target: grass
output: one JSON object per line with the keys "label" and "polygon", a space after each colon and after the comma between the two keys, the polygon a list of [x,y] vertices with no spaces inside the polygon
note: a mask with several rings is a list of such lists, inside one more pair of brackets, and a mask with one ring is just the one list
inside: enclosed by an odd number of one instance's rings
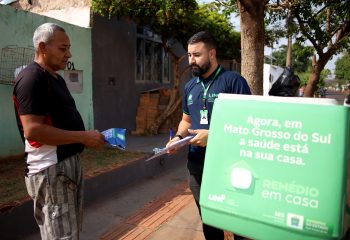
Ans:
{"label": "grass", "polygon": [[[0,160],[0,212],[1,212],[21,204],[25,200],[29,199],[26,189],[24,179],[24,159],[16,157],[18,158],[9,158]],[[139,159],[147,156],[147,153],[122,151],[118,149],[105,147],[105,148],[97,150],[93,149],[85,149],[82,155],[85,179],[93,177]]]}

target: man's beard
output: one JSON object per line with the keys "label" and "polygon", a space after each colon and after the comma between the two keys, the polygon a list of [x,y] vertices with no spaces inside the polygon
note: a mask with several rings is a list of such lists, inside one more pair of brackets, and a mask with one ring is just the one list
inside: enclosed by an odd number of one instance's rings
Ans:
{"label": "man's beard", "polygon": [[[198,77],[204,75],[206,73],[207,73],[211,66],[211,64],[209,61],[207,62],[201,67],[200,66],[196,64],[192,64],[191,66],[192,74],[193,76]],[[195,67],[197,68],[194,68]]]}

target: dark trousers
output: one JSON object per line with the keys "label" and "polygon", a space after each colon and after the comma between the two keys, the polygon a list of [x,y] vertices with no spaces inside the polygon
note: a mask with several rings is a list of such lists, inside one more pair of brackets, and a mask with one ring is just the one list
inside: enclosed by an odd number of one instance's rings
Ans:
{"label": "dark trousers", "polygon": [[[201,212],[199,202],[200,190],[202,178],[202,175],[196,175],[189,173],[188,176],[188,181],[189,187],[191,190],[200,214],[201,216]],[[206,240],[224,240],[224,231],[220,229],[202,223],[203,228],[203,232]]]}
{"label": "dark trousers", "polygon": [[[202,179],[202,175],[200,174],[195,174],[188,172],[188,184],[190,189],[192,193],[199,211],[200,216],[201,214],[200,206],[199,204],[200,190]],[[213,227],[202,222],[203,230],[204,235],[206,240],[224,240],[224,231],[220,229]],[[235,235],[234,238],[236,240],[244,239],[245,238],[238,235]]]}

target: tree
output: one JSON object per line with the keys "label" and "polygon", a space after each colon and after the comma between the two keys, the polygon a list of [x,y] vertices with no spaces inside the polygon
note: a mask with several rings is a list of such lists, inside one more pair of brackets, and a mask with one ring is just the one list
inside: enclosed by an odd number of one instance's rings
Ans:
{"label": "tree", "polygon": [[104,16],[112,17],[113,16],[120,18],[126,17],[133,20],[139,25],[151,27],[152,31],[162,36],[164,43],[171,37],[176,39],[183,43],[182,40],[187,38],[190,34],[186,31],[183,31],[184,26],[191,26],[191,23],[194,19],[194,12],[198,7],[198,6],[195,0],[190,0],[186,1],[176,0],[171,1],[155,0],[146,1],[142,0],[136,0],[132,1],[126,0],[92,0],[92,8],[94,12]]}
{"label": "tree", "polygon": [[[299,77],[301,81],[301,86],[307,85],[312,69],[311,60],[314,51],[313,47],[309,46],[305,46],[299,42],[293,43],[292,49],[293,57],[293,61],[292,65],[295,72]],[[283,44],[278,51],[273,52],[272,56],[276,59],[275,64],[279,66],[286,66],[286,58],[287,46]],[[315,90],[315,92],[321,87],[325,85],[324,79],[331,73],[329,69],[323,69],[320,75],[320,79]]]}
{"label": "tree", "polygon": [[169,39],[174,39],[181,43],[187,50],[187,39],[196,32],[205,30],[211,32],[218,41],[220,50],[217,57],[233,59],[238,57],[240,53],[239,48],[239,34],[234,31],[232,26],[228,20],[218,12],[214,4],[207,4],[200,6],[193,0],[151,0],[147,1],[141,0],[136,0],[132,1],[126,0],[93,0],[92,5],[93,11],[103,16],[116,16],[120,18],[126,17],[136,22],[137,24],[149,27],[152,31],[160,35],[162,39],[162,45],[172,58],[174,77],[174,84],[171,90],[170,100],[166,108],[157,119],[151,127],[150,134],[156,134],[161,124],[180,106],[181,100],[179,88],[181,76],[185,73],[187,69],[181,70],[180,63],[188,56],[177,56],[173,51],[169,43]]}
{"label": "tree", "polygon": [[347,85],[346,84],[350,86],[350,55],[349,53],[345,53],[342,57],[338,59],[335,63],[336,68],[335,69],[335,75],[338,82],[343,85]]}
{"label": "tree", "polygon": [[241,38],[241,47],[242,51],[241,58],[242,58],[241,65],[241,74],[246,78],[251,89],[253,94],[259,95],[263,95],[263,72],[264,50],[264,38],[265,34],[264,17],[264,13],[265,7],[269,0],[237,0],[237,3],[240,16]]}
{"label": "tree", "polygon": [[[284,56],[283,64],[279,63],[278,65],[280,66],[293,67],[294,69],[293,62],[293,52],[292,54],[293,46],[293,35],[294,35],[296,31],[295,30],[296,26],[292,12],[288,10],[286,15],[283,11],[282,16],[285,17],[285,23],[284,25],[282,21],[279,21],[282,17],[278,15],[278,19],[272,15],[276,14],[274,12],[271,16],[269,13],[267,19],[265,16],[265,25],[267,26],[265,39],[266,38],[270,38],[271,35],[278,39],[274,40],[277,42],[281,38],[287,38],[287,45],[283,45],[285,51],[283,52]],[[272,44],[266,44],[266,45],[271,47],[273,51],[273,46],[270,45]]]}
{"label": "tree", "polygon": [[269,46],[270,47],[272,52],[270,53],[273,53],[274,45],[279,43],[280,39],[286,36],[286,32],[284,28],[279,25],[271,25],[270,27],[265,30],[265,46]]}
{"label": "tree", "polygon": [[[312,67],[310,64],[305,72],[296,73],[300,79],[301,83],[300,85],[303,86],[307,85],[311,72]],[[315,96],[315,94],[320,88],[325,86],[325,81],[327,77],[331,74],[331,71],[328,69],[323,69],[320,75],[320,80],[319,80],[315,91],[314,94]]]}
{"label": "tree", "polygon": [[[242,73],[247,79],[255,95],[262,92],[262,76],[263,54],[263,48],[262,43],[264,39],[264,11],[266,8],[269,17],[275,20],[276,18],[280,20],[285,19],[289,15],[296,19],[297,27],[295,32],[299,34],[296,39],[302,42],[306,40],[310,41],[315,50],[315,54],[312,60],[312,65],[310,77],[305,92],[305,96],[312,96],[317,87],[321,73],[328,61],[336,54],[340,52],[344,49],[349,49],[350,15],[348,0],[311,0],[307,1],[293,0],[264,0],[260,1],[248,0],[215,0],[230,11],[238,10],[240,14],[241,24],[242,65]],[[238,3],[238,9],[233,5]]]}
{"label": "tree", "polygon": [[300,27],[300,31],[304,37],[310,41],[314,47],[316,53],[313,58],[312,65],[312,69],[308,84],[305,90],[305,96],[312,96],[320,79],[321,73],[327,63],[332,57],[332,56],[341,51],[345,48],[349,48],[350,44],[349,38],[350,32],[350,14],[348,1],[317,1],[306,1],[303,6],[300,5],[295,8],[295,15]]}
{"label": "tree", "polygon": [[313,46],[315,53],[312,59],[312,65],[311,72],[305,92],[305,96],[309,97],[313,96],[321,77],[321,73],[328,61],[336,54],[340,52],[344,49],[349,49],[350,45],[349,35],[350,33],[350,20],[349,1],[345,0],[328,0],[324,1],[316,0],[305,1],[293,0],[278,1],[276,5],[284,9],[289,9],[297,21],[298,27],[298,33],[297,40],[302,41],[308,40]]}
{"label": "tree", "polygon": [[[227,18],[222,14],[220,14],[220,9],[216,7],[216,5],[212,3],[207,4],[199,5],[199,9],[195,11],[196,20],[192,22],[193,26],[192,25],[193,29],[197,29],[193,33],[198,31],[198,29],[209,31],[214,37],[217,43],[217,57],[220,59],[234,59],[240,61],[241,57],[240,40],[240,36],[239,32],[234,31],[234,28]],[[183,47],[187,48],[187,44]]]}
{"label": "tree", "polygon": [[[311,64],[311,58],[313,54],[313,47],[309,46],[305,46],[297,42],[292,45],[292,55],[293,53],[292,66],[293,68],[296,73],[301,73],[306,72]],[[287,47],[286,45],[282,45],[279,50],[272,53],[272,55],[276,60],[275,59],[275,64],[279,66],[285,66],[286,64],[286,57]]]}
{"label": "tree", "polygon": [[287,36],[288,42],[287,47],[286,62],[285,66],[290,68],[291,66],[292,68],[292,48],[293,42],[292,44],[293,35],[293,31],[294,33],[292,26],[294,25],[292,12],[289,9],[285,22],[286,20]]}

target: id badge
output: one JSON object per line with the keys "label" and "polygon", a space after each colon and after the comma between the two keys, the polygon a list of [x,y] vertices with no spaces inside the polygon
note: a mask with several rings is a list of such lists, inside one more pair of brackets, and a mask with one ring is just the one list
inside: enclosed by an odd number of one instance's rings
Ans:
{"label": "id badge", "polygon": [[208,124],[208,110],[200,110],[200,124]]}

